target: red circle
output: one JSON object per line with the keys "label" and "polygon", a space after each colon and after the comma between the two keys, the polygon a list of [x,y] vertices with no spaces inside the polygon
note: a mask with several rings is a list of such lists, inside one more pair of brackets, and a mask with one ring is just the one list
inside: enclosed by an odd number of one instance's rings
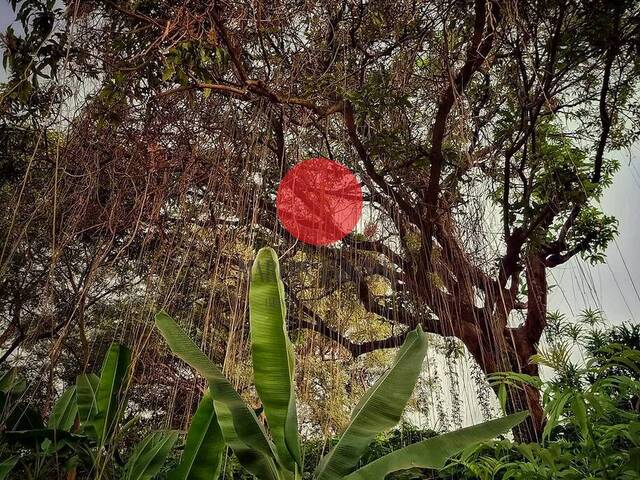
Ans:
{"label": "red circle", "polygon": [[276,201],[278,217],[282,225],[294,236],[300,240],[313,245],[326,245],[340,240],[350,233],[356,225],[362,213],[362,193],[361,186],[352,172],[343,165],[325,158],[314,158],[299,163],[287,172],[278,189]]}

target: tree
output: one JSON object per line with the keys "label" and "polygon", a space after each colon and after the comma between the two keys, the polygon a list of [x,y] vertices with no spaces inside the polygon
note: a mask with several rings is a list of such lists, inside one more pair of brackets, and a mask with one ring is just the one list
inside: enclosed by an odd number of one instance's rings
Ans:
{"label": "tree", "polygon": [[[290,319],[292,328],[311,330],[337,343],[354,356],[400,344],[412,327],[461,340],[485,373],[507,370],[537,375],[537,366],[529,362],[547,321],[547,271],[577,256],[602,262],[604,248],[616,233],[616,221],[598,208],[598,200],[618,167],[605,153],[630,144],[637,136],[637,87],[640,5],[633,0],[512,2],[496,0],[414,2],[377,0],[370,2],[175,2],[167,0],[158,2],[68,2],[66,12],[57,11],[61,46],[25,65],[21,59],[35,41],[4,41],[13,75],[7,85],[10,101],[29,106],[34,93],[20,94],[26,81],[35,93],[46,87],[34,82],[40,72],[69,72],[89,91],[72,121],[56,167],[88,182],[65,180],[77,205],[84,205],[72,232],[83,230],[139,245],[191,223],[245,245],[272,243],[285,255],[288,294],[295,309]],[[369,224],[363,234],[354,233],[335,246],[318,249],[301,244],[277,227],[273,197],[282,173],[301,159],[322,154],[353,168],[362,182]],[[387,336],[360,341],[327,316],[326,301],[337,295],[354,297],[370,315],[387,326]],[[542,418],[537,391],[529,389],[510,391],[510,409],[530,408],[533,421],[517,434],[526,439],[539,435]],[[38,9],[51,8],[36,0],[19,2],[28,32]]]}

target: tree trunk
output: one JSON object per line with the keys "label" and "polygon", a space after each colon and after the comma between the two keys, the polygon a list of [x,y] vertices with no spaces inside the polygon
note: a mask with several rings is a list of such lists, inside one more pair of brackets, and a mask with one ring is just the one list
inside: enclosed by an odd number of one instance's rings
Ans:
{"label": "tree trunk", "polygon": [[538,442],[542,439],[543,421],[543,411],[541,403],[540,392],[536,389],[526,384],[522,389],[508,388],[507,413],[513,413],[524,410],[529,410],[530,415],[524,422],[513,429],[514,440],[523,443]]}

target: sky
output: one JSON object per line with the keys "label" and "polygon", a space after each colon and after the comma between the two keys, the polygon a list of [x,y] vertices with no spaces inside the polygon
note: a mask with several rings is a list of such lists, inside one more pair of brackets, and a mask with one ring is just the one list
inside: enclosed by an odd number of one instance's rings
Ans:
{"label": "sky", "polygon": [[615,176],[613,184],[604,194],[601,205],[606,214],[615,216],[619,222],[619,236],[608,246],[606,263],[594,266],[576,258],[566,264],[553,269],[549,281],[557,285],[550,294],[549,303],[551,309],[556,309],[568,315],[577,315],[584,308],[601,309],[609,322],[616,324],[626,321],[637,323],[640,318],[640,253],[638,249],[640,241],[640,143],[635,143],[627,152],[613,152],[608,155],[620,161],[621,169]]}
{"label": "sky", "polygon": [[[584,308],[599,309],[604,312],[608,321],[614,324],[630,321],[637,323],[640,318],[640,255],[638,248],[640,236],[640,142],[631,147],[629,151],[614,152],[608,155],[621,161],[621,168],[614,180],[613,186],[603,195],[602,206],[606,214],[615,216],[619,222],[619,236],[607,249],[607,263],[593,266],[579,259],[575,258],[566,264],[555,268],[550,273],[549,282],[554,285],[549,297],[549,310],[560,310],[570,318],[577,316]],[[0,31],[4,32],[7,26],[13,22],[15,17],[7,0],[0,0]],[[6,79],[5,71],[0,66],[0,82]]]}

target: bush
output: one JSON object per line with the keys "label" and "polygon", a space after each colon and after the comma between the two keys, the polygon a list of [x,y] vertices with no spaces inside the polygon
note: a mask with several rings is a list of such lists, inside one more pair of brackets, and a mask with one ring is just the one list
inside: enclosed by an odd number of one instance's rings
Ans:
{"label": "bush", "polygon": [[560,335],[534,360],[555,368],[555,377],[541,386],[546,419],[544,439],[541,444],[520,444],[509,441],[494,441],[485,443],[449,462],[448,467],[435,478],[456,479],[572,480],[595,479],[640,479],[640,341],[640,325],[622,325],[603,332],[592,325],[586,332],[582,331],[574,337],[574,344],[584,347],[585,363],[579,367],[570,361],[569,343]]}

